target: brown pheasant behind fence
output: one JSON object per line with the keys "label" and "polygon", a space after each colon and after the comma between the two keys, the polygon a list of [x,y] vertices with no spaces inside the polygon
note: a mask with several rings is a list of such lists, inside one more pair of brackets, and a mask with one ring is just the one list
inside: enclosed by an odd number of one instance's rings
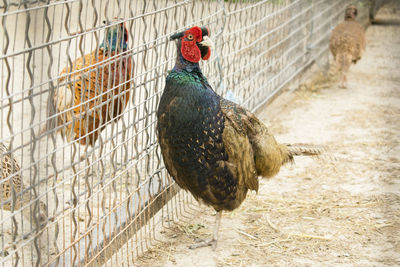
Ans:
{"label": "brown pheasant behind fence", "polygon": [[133,71],[133,65],[132,55],[127,51],[128,33],[127,29],[124,23],[118,22],[106,29],[106,35],[99,49],[77,59],[72,63],[72,67],[66,68],[61,72],[59,81],[60,85],[55,91],[53,99],[48,99],[53,102],[55,109],[55,114],[50,114],[50,118],[46,129],[56,128],[59,133],[69,141],[76,141],[85,146],[85,150],[89,145],[93,147],[101,132],[110,121],[118,121],[126,107],[130,97],[130,90],[132,83],[131,79]]}
{"label": "brown pheasant behind fence", "polygon": [[[3,143],[0,143],[0,208],[8,211],[12,211],[12,204],[14,204],[13,210],[16,211],[23,208],[22,213],[25,218],[30,222],[33,218],[32,214],[33,210],[30,209],[30,205],[34,206],[34,197],[31,191],[25,188],[20,174],[20,167],[13,155],[6,147]],[[47,222],[47,206],[41,201],[39,201],[37,217],[40,226]],[[12,199],[14,196],[14,202]]]}

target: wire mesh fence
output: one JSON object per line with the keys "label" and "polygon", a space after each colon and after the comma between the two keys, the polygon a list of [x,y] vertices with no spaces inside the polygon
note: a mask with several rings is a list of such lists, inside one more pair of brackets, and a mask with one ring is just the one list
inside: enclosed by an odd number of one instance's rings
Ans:
{"label": "wire mesh fence", "polygon": [[[211,37],[215,43],[211,59],[201,67],[217,92],[252,110],[258,108],[314,61],[328,56],[328,38],[331,30],[343,16],[343,10],[350,1],[306,0],[147,0],[139,1],[117,0],[23,0],[19,1],[3,0],[0,5],[1,41],[0,141],[4,146],[1,151],[0,220],[0,263],[4,266],[61,265],[65,266],[110,264],[117,265],[122,262],[131,262],[153,244],[156,238],[156,226],[165,226],[177,220],[184,212],[192,198],[177,188],[168,175],[163,165],[155,131],[157,105],[163,89],[166,74],[175,62],[175,44],[167,40],[171,34],[194,25],[207,25],[211,30]],[[119,29],[116,33],[116,43],[107,39],[115,28]],[[117,45],[117,49],[108,48]]]}

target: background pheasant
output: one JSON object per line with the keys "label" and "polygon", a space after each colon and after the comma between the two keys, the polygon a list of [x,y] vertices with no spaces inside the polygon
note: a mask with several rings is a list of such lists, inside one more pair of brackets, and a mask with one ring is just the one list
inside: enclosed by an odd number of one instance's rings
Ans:
{"label": "background pheasant", "polygon": [[337,25],[332,32],[330,39],[330,49],[333,56],[335,60],[337,68],[339,72],[340,76],[341,87],[347,87],[347,83],[346,72],[349,70],[351,63],[355,63],[361,58],[366,46],[364,29],[359,23],[355,21],[358,12],[355,6],[351,5],[345,9],[345,17],[344,21]]}
{"label": "background pheasant", "polygon": [[[32,195],[30,190],[26,191],[20,173],[17,173],[20,171],[20,167],[18,163],[11,152],[9,152],[5,145],[0,142],[0,201],[2,209],[10,211],[12,202],[12,190],[14,187],[15,195],[14,210],[21,209],[23,206],[28,205],[22,211],[23,216],[30,221],[32,221],[30,206],[30,202],[34,203],[34,196]],[[39,224],[42,225],[47,222],[47,208],[45,204],[41,201],[39,201],[38,209],[39,207],[38,218]],[[10,176],[15,175],[12,177]]]}
{"label": "background pheasant", "polygon": [[99,135],[106,125],[106,123],[114,119],[117,121],[120,117],[118,117],[124,110],[129,100],[133,66],[131,54],[127,52],[128,31],[123,23],[118,23],[107,28],[105,38],[98,49],[78,59],[72,64],[72,68],[66,68],[61,73],[62,78],[59,79],[60,86],[55,91],[53,101],[58,115],[54,124],[52,125],[57,126],[59,132],[69,141],[74,140],[78,140],[80,144],[93,146]]}
{"label": "background pheasant", "polygon": [[248,190],[258,190],[259,185],[258,176],[271,177],[278,173],[282,165],[293,160],[294,155],[317,155],[321,151],[316,148],[310,148],[305,145],[301,147],[278,144],[265,125],[252,113],[238,105],[217,95],[209,84],[199,66],[200,59],[207,60],[210,56],[210,49],[209,32],[207,28],[194,27],[183,32],[173,35],[171,39],[177,39],[178,54],[175,66],[166,79],[166,85],[158,107],[157,115],[158,121],[157,126],[158,136],[165,165],[169,173],[180,187],[191,192],[196,199],[214,208],[217,212],[216,223],[212,240],[194,245],[190,248],[211,245],[216,246],[221,215],[223,210],[231,211],[239,207],[244,200]]}

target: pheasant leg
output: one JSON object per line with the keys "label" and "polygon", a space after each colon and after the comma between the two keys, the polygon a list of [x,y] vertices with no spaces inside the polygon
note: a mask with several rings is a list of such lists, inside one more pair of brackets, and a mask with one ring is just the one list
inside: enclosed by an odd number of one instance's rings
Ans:
{"label": "pheasant leg", "polygon": [[189,245],[189,249],[194,249],[202,247],[212,246],[213,250],[215,250],[217,245],[218,235],[219,228],[221,219],[222,211],[218,211],[216,215],[216,219],[214,228],[213,235],[212,239],[206,240],[199,240],[201,241],[197,243],[190,246]]}

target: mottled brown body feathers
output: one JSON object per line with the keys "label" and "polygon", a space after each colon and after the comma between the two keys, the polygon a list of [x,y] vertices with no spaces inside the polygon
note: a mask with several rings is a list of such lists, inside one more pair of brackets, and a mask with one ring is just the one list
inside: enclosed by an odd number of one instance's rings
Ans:
{"label": "mottled brown body feathers", "polygon": [[[269,132],[267,128],[254,114],[234,103],[224,99],[221,99],[221,107],[228,120],[232,122],[237,132],[243,132],[251,145],[250,149],[252,153],[250,159],[253,163],[256,172],[256,176],[260,176],[268,178],[272,177],[278,173],[282,165],[293,160],[293,155],[288,150],[286,146],[277,143],[273,135]],[[258,187],[258,180],[257,182],[257,189]]]}
{"label": "mottled brown body feathers", "polygon": [[[14,210],[20,209],[25,205],[29,205],[21,212],[28,220],[32,220],[29,204],[31,201],[33,204],[34,197],[30,191],[25,191],[24,185],[20,173],[20,165],[14,157],[12,153],[7,150],[6,146],[2,143],[0,143],[0,203],[2,204],[1,208],[5,210],[12,211],[12,200],[13,194],[12,190],[14,190],[15,195],[14,206]],[[38,206],[38,219],[40,224],[45,223],[47,219],[47,208],[45,204],[41,201],[39,201]]]}

